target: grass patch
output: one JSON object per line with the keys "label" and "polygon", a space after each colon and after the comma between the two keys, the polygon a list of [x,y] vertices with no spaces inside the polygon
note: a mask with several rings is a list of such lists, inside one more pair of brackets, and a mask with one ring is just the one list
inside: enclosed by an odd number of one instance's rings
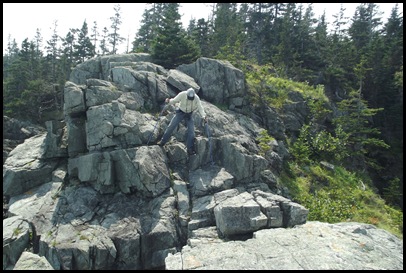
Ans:
{"label": "grass patch", "polygon": [[400,211],[387,205],[371,185],[373,183],[363,174],[359,174],[355,172],[350,172],[339,166],[335,166],[334,170],[328,169],[316,163],[312,163],[308,166],[304,167],[298,165],[294,163],[289,163],[281,175],[280,184],[288,188],[293,200],[301,204],[309,210],[308,220],[334,223],[349,221],[371,224],[377,227],[388,231],[398,237],[403,239],[403,213]]}

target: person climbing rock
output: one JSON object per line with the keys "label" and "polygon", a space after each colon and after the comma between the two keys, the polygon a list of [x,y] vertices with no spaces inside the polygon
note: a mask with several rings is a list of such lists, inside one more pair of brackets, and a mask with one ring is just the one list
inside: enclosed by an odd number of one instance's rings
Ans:
{"label": "person climbing rock", "polygon": [[193,112],[197,109],[205,122],[207,122],[207,117],[204,109],[202,105],[199,96],[195,92],[194,88],[190,88],[185,91],[178,93],[178,95],[171,99],[170,98],[166,98],[165,102],[169,105],[180,103],[176,110],[176,112],[165,131],[161,140],[157,144],[162,147],[167,143],[174,130],[179,124],[182,120],[186,120],[187,132],[187,138],[186,143],[188,154],[192,155],[197,153],[194,149],[194,137],[195,139]]}

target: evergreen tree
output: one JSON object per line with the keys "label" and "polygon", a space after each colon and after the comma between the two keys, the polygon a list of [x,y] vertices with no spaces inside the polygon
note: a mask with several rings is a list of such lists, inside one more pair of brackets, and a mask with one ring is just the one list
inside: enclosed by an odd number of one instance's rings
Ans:
{"label": "evergreen tree", "polygon": [[134,41],[132,43],[133,46],[132,51],[135,52],[139,52],[150,53],[152,49],[151,50],[153,40],[156,36],[157,29],[159,25],[158,24],[161,15],[156,10],[156,5],[163,3],[154,3],[148,5],[154,5],[148,9],[148,8],[144,10],[143,17],[141,21],[141,25],[137,33],[136,33]]}
{"label": "evergreen tree", "polygon": [[17,56],[18,56],[19,50],[18,46],[15,40],[16,39],[11,40],[11,35],[8,36],[8,41],[5,55],[3,55],[3,79],[5,79],[9,76],[8,71],[9,66],[10,66]]}
{"label": "evergreen tree", "polygon": [[381,24],[381,18],[376,16],[380,14],[376,9],[376,5],[372,3],[362,4],[358,6],[351,25],[349,29],[349,33],[352,38],[352,42],[357,52],[355,59],[359,62],[362,59],[366,61],[366,66],[370,68],[365,75],[365,85],[363,89],[364,99],[367,100],[372,107],[377,107],[379,106],[375,103],[377,94],[382,87],[382,73],[385,71],[380,71],[383,66],[382,61],[383,59],[384,45],[378,28]]}
{"label": "evergreen tree", "polygon": [[45,73],[45,74],[52,83],[55,83],[57,75],[56,76],[57,70],[57,61],[59,57],[60,52],[59,51],[58,45],[59,37],[57,34],[57,21],[54,21],[54,26],[53,33],[51,39],[47,41],[47,45],[46,48],[47,52],[46,59],[50,67]]}
{"label": "evergreen tree", "polygon": [[21,100],[21,96],[23,92],[27,87],[30,80],[30,75],[28,59],[30,46],[27,38],[22,43],[22,47],[14,57],[6,69],[6,73],[7,77],[3,79],[3,113],[7,115],[18,117],[22,115],[24,111],[22,107],[23,104]]}
{"label": "evergreen tree", "polygon": [[333,18],[335,18],[333,22],[334,29],[333,30],[334,35],[336,35],[339,37],[344,37],[347,33],[347,28],[345,28],[345,25],[348,23],[349,17],[345,16],[345,11],[346,9],[343,4],[342,5],[341,3],[339,12],[337,14],[333,14]]}
{"label": "evergreen tree", "polygon": [[196,25],[194,19],[190,21],[188,29],[188,34],[199,47],[200,48],[201,56],[208,57],[210,57],[210,32],[209,23],[202,18],[198,20]]}
{"label": "evergreen tree", "polygon": [[304,15],[302,11],[303,5],[298,6],[300,10],[299,14],[299,18],[297,23],[298,27],[298,43],[297,52],[299,60],[295,62],[296,64],[294,68],[295,72],[295,76],[294,79],[301,82],[313,82],[316,76],[315,71],[319,71],[320,68],[322,68],[322,61],[317,53],[315,46],[314,38],[315,34],[315,29],[313,25],[316,21],[314,17],[313,9],[312,4],[309,4],[304,13]]}
{"label": "evergreen tree", "polygon": [[277,58],[274,57],[278,55],[278,46],[281,40],[280,32],[281,33],[284,20],[284,16],[287,10],[287,3],[272,3],[269,10],[269,29],[265,33],[265,46],[263,50],[264,56],[264,63],[270,63],[274,66],[278,63]]}
{"label": "evergreen tree", "polygon": [[352,23],[349,29],[349,34],[354,44],[359,56],[367,53],[368,47],[372,41],[374,37],[375,31],[381,24],[381,18],[375,16],[378,15],[377,9],[377,5],[373,3],[363,3],[357,7],[354,15],[352,19]]}
{"label": "evergreen tree", "polygon": [[115,13],[114,17],[109,17],[112,22],[111,29],[112,27],[112,32],[109,33],[108,38],[109,36],[108,42],[112,45],[112,49],[111,54],[117,54],[117,47],[126,39],[124,38],[119,35],[120,26],[122,23],[121,18],[121,14],[120,5],[118,4],[114,6],[114,9]]}
{"label": "evergreen tree", "polygon": [[34,78],[37,79],[43,78],[43,69],[45,64],[44,63],[43,53],[41,47],[42,49],[42,43],[43,39],[39,29],[38,30],[37,28],[35,37],[33,42],[35,46],[35,52],[33,52],[33,65],[34,69],[33,74],[34,72]]}
{"label": "evergreen tree", "polygon": [[62,38],[62,53],[61,62],[62,72],[65,76],[65,80],[68,80],[70,75],[71,70],[75,65],[76,64],[75,57],[76,35],[79,31],[78,29],[70,29],[65,38]]}
{"label": "evergreen tree", "polygon": [[342,100],[346,95],[348,90],[350,90],[355,83],[354,78],[350,78],[348,75],[356,63],[356,55],[354,47],[348,35],[347,36],[348,30],[345,26],[348,18],[344,16],[345,9],[342,4],[339,11],[336,15],[332,15],[336,18],[333,23],[333,33],[327,37],[327,43],[325,49],[326,54],[324,56],[325,67],[322,71],[322,78],[321,83],[325,85],[326,94],[333,102]]}
{"label": "evergreen tree", "polygon": [[399,139],[403,134],[403,89],[399,87],[396,81],[395,75],[403,70],[403,19],[399,16],[398,6],[396,5],[392,11],[391,15],[383,29],[382,42],[382,47],[379,49],[382,55],[382,62],[378,62],[382,67],[376,67],[376,73],[374,73],[373,77],[380,79],[379,89],[376,92],[376,100],[374,101],[375,105],[379,105],[385,109],[383,112],[377,115],[378,117],[377,121],[380,126],[388,131],[395,133],[395,139]]}
{"label": "evergreen tree", "polygon": [[359,89],[350,91],[348,99],[345,99],[338,103],[338,109],[341,114],[334,121],[334,123],[342,128],[349,135],[348,140],[348,145],[349,163],[347,167],[354,169],[367,170],[368,167],[379,170],[380,166],[376,164],[376,160],[368,156],[369,152],[378,147],[383,148],[389,148],[389,145],[377,137],[381,132],[373,126],[371,118],[379,111],[384,110],[381,108],[369,108],[366,101],[362,97],[363,84],[368,67],[365,67],[366,62],[364,58],[357,66],[355,69],[355,73],[359,82]]}
{"label": "evergreen tree", "polygon": [[104,27],[102,32],[103,34],[102,33],[102,38],[100,42],[101,55],[104,56],[106,54],[108,54],[109,50],[107,46],[108,33],[108,29],[105,27]]}
{"label": "evergreen tree", "polygon": [[27,72],[27,77],[28,81],[33,80],[34,78],[34,68],[33,59],[32,57],[35,50],[35,44],[32,42],[28,42],[28,39],[25,39],[22,44],[22,47],[20,52],[20,56],[21,60],[25,63],[25,69]]}
{"label": "evergreen tree", "polygon": [[163,12],[163,19],[160,27],[157,32],[157,37],[154,39],[152,47],[152,57],[156,63],[161,65],[166,68],[174,68],[182,64],[193,62],[200,56],[200,52],[198,46],[186,35],[186,31],[182,29],[179,12],[178,13],[179,4],[175,3],[169,3],[165,8]]}
{"label": "evergreen tree", "polygon": [[38,39],[30,42],[26,38],[22,43],[21,49],[8,68],[8,78],[3,80],[3,97],[4,101],[3,108],[3,112],[7,115],[22,119],[27,119],[34,122],[38,122],[39,115],[39,111],[42,102],[40,98],[45,91],[45,88],[37,88],[35,94],[32,89],[35,83],[42,82],[41,75],[41,64],[42,53],[37,51]]}
{"label": "evergreen tree", "polygon": [[373,118],[375,126],[382,132],[382,137],[391,147],[391,151],[378,151],[373,154],[383,168],[381,171],[375,173],[375,183],[380,190],[385,193],[384,196],[389,203],[402,207],[403,201],[403,196],[399,196],[395,191],[398,189],[403,189],[403,154],[398,152],[403,150],[403,88],[396,80],[396,74],[402,71],[403,61],[403,19],[400,17],[397,5],[392,10],[390,17],[382,30],[382,34],[375,38],[370,48],[368,58],[372,69],[369,74],[367,79],[368,83],[367,87],[369,90],[367,99],[373,107],[380,107],[384,109]]}
{"label": "evergreen tree", "polygon": [[[227,47],[233,47],[239,41],[241,45],[241,37],[240,35],[243,29],[242,24],[237,16],[237,3],[217,3],[216,7],[214,23],[213,24],[213,37],[211,43],[212,51],[211,55],[215,56],[219,53],[220,49],[227,49]],[[241,51],[240,49],[237,50]]]}
{"label": "evergreen tree", "polygon": [[313,72],[318,73],[317,77],[309,83],[314,86],[325,83],[322,76],[327,63],[326,59],[331,55],[329,49],[329,39],[327,31],[327,24],[325,18],[325,13],[323,13],[321,17],[318,19],[318,23],[315,29],[315,33],[314,38],[315,49],[319,58],[318,67],[320,68]]}
{"label": "evergreen tree", "polygon": [[247,17],[248,22],[245,23],[248,35],[247,40],[247,53],[250,59],[255,59],[258,64],[261,65],[264,63],[264,51],[267,46],[267,36],[271,28],[272,13],[272,7],[273,3],[254,3],[250,5],[247,11],[248,19]]}
{"label": "evergreen tree", "polygon": [[94,24],[92,30],[91,34],[90,36],[93,42],[94,52],[93,51],[93,56],[94,56],[98,55],[99,51],[96,52],[97,47],[97,43],[99,35],[97,23],[95,20],[93,23]]}
{"label": "evergreen tree", "polygon": [[77,62],[77,63],[81,63],[93,57],[94,57],[94,46],[92,43],[88,34],[88,27],[85,19],[82,27],[78,33],[78,41],[74,46],[75,51],[74,52],[74,57],[76,58]]}
{"label": "evergreen tree", "polygon": [[298,39],[297,30],[298,13],[296,9],[296,3],[288,3],[281,23],[279,35],[279,40],[280,42],[277,46],[277,53],[275,57],[276,64],[283,69],[283,75],[287,77],[291,77],[290,73],[295,65],[295,59],[298,57],[296,47],[299,43]]}
{"label": "evergreen tree", "polygon": [[[226,31],[228,32],[227,36],[218,40],[226,43],[221,46],[217,52],[214,56],[214,58],[223,59],[229,60],[232,64],[241,69],[245,64],[246,57],[243,54],[246,48],[246,42],[247,40],[244,29],[244,25],[241,19],[242,17],[240,12],[237,12],[236,13],[237,5],[232,3],[230,6],[225,5],[221,5],[216,12],[219,13],[216,15],[224,18],[216,17],[215,24],[227,28],[221,31],[222,32]],[[216,41],[216,36],[213,34],[213,41]],[[227,22],[231,25],[226,26]],[[243,13],[246,11],[240,11]]]}

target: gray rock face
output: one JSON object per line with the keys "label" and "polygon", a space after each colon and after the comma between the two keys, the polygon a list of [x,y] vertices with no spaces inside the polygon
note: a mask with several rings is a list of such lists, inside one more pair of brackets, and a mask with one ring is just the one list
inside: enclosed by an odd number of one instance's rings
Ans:
{"label": "gray rock face", "polygon": [[9,139],[22,141],[37,134],[45,132],[45,129],[40,126],[32,124],[28,122],[22,121],[12,118],[5,116],[3,116],[3,139]]}
{"label": "gray rock face", "polygon": [[260,229],[267,226],[267,217],[261,212],[260,207],[253,199],[252,195],[246,192],[240,194],[221,203],[214,208],[214,213],[216,221],[216,225],[221,235],[226,237],[232,235],[249,233]]}
{"label": "gray rock face", "polygon": [[[47,122],[47,132],[30,137],[12,151],[3,165],[3,195],[10,195],[8,218],[3,221],[3,269],[22,269],[37,261],[44,269],[67,270],[202,269],[365,269],[373,268],[386,269],[398,268],[403,262],[398,239],[359,223],[357,227],[347,226],[347,233],[340,226],[307,223],[308,209],[280,195],[277,180],[278,171],[289,154],[283,143],[286,127],[296,131],[306,114],[306,109],[299,96],[291,95],[295,105],[287,109],[301,112],[287,119],[270,110],[263,118],[265,128],[276,138],[267,154],[261,157],[256,139],[264,128],[241,111],[247,104],[244,74],[227,62],[204,58],[170,71],[150,62],[149,54],[127,54],[97,57],[79,65],[73,70],[64,90],[64,122],[54,121]],[[196,135],[195,144],[197,155],[188,156],[185,144],[186,125],[180,124],[165,147],[155,145],[173,116],[175,107],[161,108],[163,101],[189,87],[196,88],[210,120],[204,128],[199,114],[194,114]],[[375,246],[377,242],[392,248],[385,261],[375,260],[381,249]],[[356,259],[362,251],[370,253],[369,260]],[[224,111],[211,103],[226,104],[229,110]],[[348,245],[336,245],[332,240],[341,240]],[[362,246],[357,248],[355,242]]]}
{"label": "gray rock face", "polygon": [[237,108],[235,107],[241,108],[246,94],[245,81],[244,76],[241,70],[237,69],[227,61],[224,61],[207,58],[199,58],[195,63],[179,66],[177,69],[194,78],[204,94],[207,101],[214,103],[230,105],[231,110]]}
{"label": "gray rock face", "polygon": [[217,234],[209,229],[207,230],[201,229],[199,233],[193,234],[187,246],[183,247],[182,251],[174,254],[169,254],[165,261],[167,270],[389,270],[403,270],[403,241],[385,231],[370,225],[359,223],[344,223],[332,224],[317,222],[308,222],[288,229],[283,228],[263,229],[255,232],[252,238],[244,241],[221,241],[217,239]]}
{"label": "gray rock face", "polygon": [[46,131],[43,127],[36,125],[31,124],[30,122],[26,122],[11,118],[7,116],[3,116],[3,165],[9,154],[16,146],[20,144],[26,139]]}
{"label": "gray rock face", "polygon": [[34,254],[30,252],[24,251],[21,255],[20,259],[17,262],[13,269],[14,270],[54,270],[54,269],[50,264],[46,258],[42,256],[42,257],[36,254]]}
{"label": "gray rock face", "polygon": [[7,195],[12,196],[20,194],[34,187],[42,184],[47,181],[51,181],[52,173],[57,165],[58,161],[47,161],[43,158],[45,153],[44,146],[44,141],[47,135],[43,133],[27,139],[21,144],[11,151],[3,166],[3,195]]}
{"label": "gray rock face", "polygon": [[30,230],[29,223],[22,218],[23,217],[15,216],[3,220],[3,270],[7,268],[9,264],[14,265],[19,259],[21,254],[29,243],[29,232]]}
{"label": "gray rock face", "polygon": [[278,227],[291,227],[305,223],[308,215],[308,210],[302,206],[278,195],[263,192],[258,189],[250,193],[245,192],[219,202],[217,206],[214,208],[214,212],[217,228],[220,234],[225,237],[229,237],[233,235],[248,234],[263,228]]}

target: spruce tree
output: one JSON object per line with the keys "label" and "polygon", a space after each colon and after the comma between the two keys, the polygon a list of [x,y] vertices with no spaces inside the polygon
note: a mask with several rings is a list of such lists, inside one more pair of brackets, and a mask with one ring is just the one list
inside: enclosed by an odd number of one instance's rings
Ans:
{"label": "spruce tree", "polygon": [[[141,21],[141,25],[137,33],[136,33],[134,41],[132,43],[132,51],[134,52],[151,53],[152,49],[152,42],[156,35],[157,30],[158,26],[159,18],[161,15],[156,12],[155,5],[160,3],[154,3],[152,7],[144,10],[143,17]],[[152,4],[147,4],[150,5]]]}
{"label": "spruce tree", "polygon": [[363,90],[363,84],[367,70],[365,58],[361,60],[361,61],[354,70],[359,83],[359,88],[356,90],[354,89],[350,91],[348,98],[337,103],[339,112],[339,115],[333,121],[336,126],[339,126],[349,135],[347,148],[349,156],[348,161],[348,167],[352,169],[356,168],[362,170],[367,170],[368,168],[379,169],[381,168],[373,158],[369,157],[370,152],[378,147],[383,148],[389,148],[389,145],[379,138],[380,130],[373,126],[372,119],[378,112],[383,110],[383,108],[369,108],[367,102],[362,98]]}
{"label": "spruce tree", "polygon": [[279,37],[279,43],[277,46],[277,54],[275,55],[275,59],[276,65],[282,68],[283,76],[287,77],[291,76],[292,67],[294,67],[297,54],[296,47],[298,43],[297,28],[298,15],[295,3],[287,3],[286,10],[283,16],[278,35]]}
{"label": "spruce tree", "polygon": [[57,20],[54,21],[54,26],[53,33],[51,39],[47,41],[47,45],[46,47],[47,53],[46,58],[49,65],[50,63],[50,67],[48,70],[45,75],[47,75],[48,79],[53,83],[55,83],[57,75],[56,76],[57,70],[57,60],[59,59],[60,53],[58,46],[58,43],[60,38],[58,34],[57,33]]}
{"label": "spruce tree", "polygon": [[223,56],[229,54],[229,52],[236,50],[241,53],[241,48],[237,48],[236,45],[242,45],[242,39],[241,35],[243,30],[243,26],[237,14],[237,3],[217,3],[216,7],[215,16],[213,30],[213,36],[211,42],[212,51],[211,55],[216,57],[220,52],[220,50],[224,50],[229,51],[222,54]]}
{"label": "spruce tree", "polygon": [[68,80],[70,75],[71,70],[75,65],[76,64],[75,59],[75,53],[74,49],[76,44],[76,33],[80,30],[76,29],[70,29],[66,35],[65,38],[62,38],[62,55],[61,60],[62,72],[64,75],[65,80]]}
{"label": "spruce tree", "polygon": [[42,77],[43,59],[43,54],[41,48],[43,39],[41,33],[39,29],[36,30],[36,35],[33,42],[34,42],[35,48],[35,52],[33,52],[33,61],[34,73],[34,77],[37,79]]}
{"label": "spruce tree", "polygon": [[178,13],[179,4],[175,3],[170,3],[164,8],[162,22],[160,27],[157,31],[157,36],[153,42],[151,55],[155,62],[168,69],[174,68],[182,64],[194,62],[200,55],[199,47],[186,35],[186,31],[182,29],[179,12]]}
{"label": "spruce tree", "polygon": [[88,27],[85,19],[82,27],[78,33],[78,40],[76,44],[74,44],[74,48],[75,50],[74,55],[78,63],[81,63],[93,57],[94,57],[94,46],[92,43],[88,34]]}
{"label": "spruce tree", "polygon": [[117,54],[117,50],[119,45],[124,41],[125,41],[125,38],[120,36],[119,32],[120,28],[121,23],[122,25],[121,16],[121,9],[119,4],[118,4],[114,6],[114,9],[115,13],[114,17],[110,17],[111,22],[112,20],[111,31],[108,36],[108,43],[112,45],[112,49],[111,54]]}
{"label": "spruce tree", "polygon": [[198,19],[197,24],[194,19],[190,21],[188,28],[188,34],[200,48],[201,56],[208,57],[212,57],[208,54],[210,54],[210,31],[209,22],[205,21],[205,19],[201,18],[202,19]]}
{"label": "spruce tree", "polygon": [[272,13],[272,8],[273,3],[254,3],[247,7],[247,18],[248,22],[246,24],[247,34],[247,53],[250,59],[254,59],[260,65],[264,64],[265,60],[264,51],[267,46],[267,36],[269,33],[269,31],[272,27],[271,22],[273,14]]}
{"label": "spruce tree", "polygon": [[101,51],[101,55],[103,56],[107,54],[108,54],[109,50],[107,43],[108,35],[108,29],[105,27],[104,26],[102,33],[102,38],[100,42],[100,46],[99,46]]}
{"label": "spruce tree", "polygon": [[93,55],[94,56],[98,55],[98,51],[96,51],[97,47],[97,43],[99,35],[97,23],[98,22],[94,21],[92,31],[90,36],[93,43],[94,50]]}

